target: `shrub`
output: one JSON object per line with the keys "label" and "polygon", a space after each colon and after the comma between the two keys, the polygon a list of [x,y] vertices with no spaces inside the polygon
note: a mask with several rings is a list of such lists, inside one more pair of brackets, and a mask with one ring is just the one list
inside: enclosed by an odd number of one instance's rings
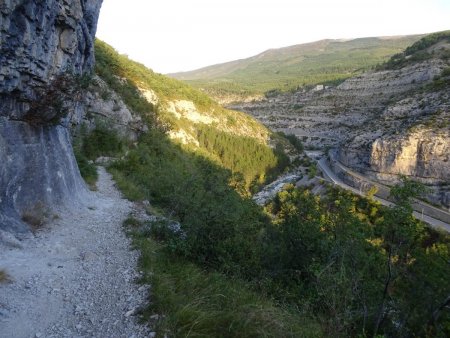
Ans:
{"label": "shrub", "polygon": [[53,81],[36,91],[36,97],[30,102],[30,108],[26,114],[24,119],[31,124],[40,125],[54,125],[59,123],[61,119],[66,117],[74,103],[80,100],[83,91],[87,89],[92,81],[92,74],[75,75],[70,72],[66,72],[57,76]]}
{"label": "shrub", "polygon": [[444,77],[450,76],[450,67],[447,67],[442,71],[441,76]]}
{"label": "shrub", "polygon": [[284,135],[285,137],[299,153],[303,153],[304,149],[303,143],[301,141],[298,137],[293,134]]}
{"label": "shrub", "polygon": [[90,187],[91,189],[95,189],[95,185],[98,179],[98,174],[97,169],[94,163],[93,163],[82,153],[80,149],[76,148],[74,148],[74,152],[80,172],[81,175],[85,181]]}
{"label": "shrub", "polygon": [[83,125],[75,138],[74,145],[74,153],[81,175],[87,184],[93,189],[95,189],[95,184],[98,178],[97,168],[93,162],[96,159],[100,156],[115,156],[121,153],[125,148],[125,144],[115,131],[108,128],[97,120],[97,128],[90,132],[89,133]]}
{"label": "shrub", "polygon": [[[315,320],[306,315],[278,304],[274,301],[250,289],[248,284],[242,280],[211,271],[207,271],[179,257],[173,257],[166,249],[165,245],[139,235],[135,234],[134,242],[141,250],[140,268],[145,272],[142,282],[152,285],[152,301],[144,313],[144,317],[160,336],[189,337],[317,337],[322,336],[320,328]],[[160,315],[155,317],[155,313]]]}
{"label": "shrub", "polygon": [[314,178],[317,174],[318,171],[317,166],[315,163],[312,163],[308,168],[308,176],[310,179]]}
{"label": "shrub", "polygon": [[124,149],[124,144],[115,131],[108,129],[102,126],[99,126],[83,138],[81,149],[83,154],[87,159],[94,160],[100,156],[114,156],[120,153]]}
{"label": "shrub", "polygon": [[142,222],[137,219],[133,217],[128,217],[123,223],[124,226],[127,227],[135,229],[140,227],[142,226]]}

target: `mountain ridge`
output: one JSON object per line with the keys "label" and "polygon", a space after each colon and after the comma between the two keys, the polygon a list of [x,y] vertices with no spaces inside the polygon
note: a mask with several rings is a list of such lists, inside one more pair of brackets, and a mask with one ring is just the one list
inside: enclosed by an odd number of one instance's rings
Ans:
{"label": "mountain ridge", "polygon": [[309,42],[301,43],[293,45],[283,47],[273,48],[269,48],[259,53],[252,56],[239,58],[238,59],[222,62],[201,67],[190,70],[175,72],[166,73],[165,75],[168,76],[183,80],[184,79],[192,79],[188,74],[194,74],[202,70],[210,69],[214,67],[223,66],[235,63],[252,59],[257,59],[268,54],[272,52],[287,50],[295,48],[321,44],[329,42],[339,42],[343,43],[351,41],[371,39],[388,40],[393,40],[407,38],[412,37],[416,37],[420,38],[426,34],[414,34],[412,35],[403,35],[381,36],[375,36],[355,38],[349,38],[335,39],[327,38]]}
{"label": "mountain ridge", "polygon": [[235,95],[238,99],[256,95],[262,95],[268,91],[273,90],[287,91],[301,87],[314,85],[320,83],[336,83],[385,61],[393,55],[400,52],[424,35],[400,36],[371,37],[351,39],[327,39],[279,48],[269,49],[250,57],[209,66],[190,71],[167,74],[167,75],[187,82],[211,95],[223,103],[229,101],[225,97]]}

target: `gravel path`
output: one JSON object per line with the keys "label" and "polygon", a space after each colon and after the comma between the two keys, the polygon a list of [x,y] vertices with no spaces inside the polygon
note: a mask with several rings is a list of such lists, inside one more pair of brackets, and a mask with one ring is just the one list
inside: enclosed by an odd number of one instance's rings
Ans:
{"label": "gravel path", "polygon": [[147,327],[137,324],[137,312],[140,306],[144,304],[148,297],[149,287],[136,285],[135,280],[140,276],[136,268],[138,252],[130,250],[130,241],[123,232],[122,222],[133,209],[132,203],[123,199],[114,185],[111,176],[100,166],[99,171],[98,191],[92,193],[94,198],[85,208],[76,211],[66,212],[45,229],[37,233],[35,237],[25,241],[22,248],[0,248],[0,270],[5,269],[13,281],[8,284],[0,284],[0,338],[29,337],[124,337],[128,338],[151,337],[155,335]]}

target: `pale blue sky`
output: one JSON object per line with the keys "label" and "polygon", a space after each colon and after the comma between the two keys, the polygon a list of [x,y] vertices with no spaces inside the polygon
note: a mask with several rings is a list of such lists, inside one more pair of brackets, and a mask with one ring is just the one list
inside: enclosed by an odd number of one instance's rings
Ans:
{"label": "pale blue sky", "polygon": [[143,63],[158,72],[164,73],[190,70],[209,65],[252,56],[270,48],[276,48],[328,38],[355,38],[359,37],[416,34],[450,29],[450,0],[253,0],[104,0],[99,22],[97,36],[131,58]]}

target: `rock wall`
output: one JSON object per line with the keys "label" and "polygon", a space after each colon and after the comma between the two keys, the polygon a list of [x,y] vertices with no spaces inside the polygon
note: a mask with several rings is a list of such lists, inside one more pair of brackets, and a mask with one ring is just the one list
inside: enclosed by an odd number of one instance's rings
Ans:
{"label": "rock wall", "polygon": [[450,135],[447,131],[441,134],[432,131],[426,132],[422,131],[401,137],[392,136],[385,139],[377,139],[372,145],[370,157],[370,164],[371,170],[382,173],[391,174],[401,174],[429,180],[446,181],[450,176],[450,166],[448,163],[450,155]]}
{"label": "rock wall", "polygon": [[109,128],[114,129],[118,135],[132,141],[136,141],[139,135],[149,130],[147,126],[142,120],[142,117],[138,114],[129,109],[120,96],[115,92],[99,77],[95,76],[89,88],[83,92],[82,98],[75,106],[73,110],[69,115],[66,122],[69,124],[73,136],[77,136],[81,126],[85,127],[87,131],[91,131],[97,127],[99,123],[103,126]]}
{"label": "rock wall", "polygon": [[42,120],[40,124],[31,124],[25,118],[30,112],[30,108],[40,92],[50,85],[55,78],[64,73],[81,74],[91,71],[94,63],[93,41],[102,0],[44,0],[40,1],[24,0],[5,0],[0,3],[0,235],[6,231],[13,233],[27,233],[28,227],[22,220],[23,216],[38,210],[51,210],[64,205],[76,205],[85,197],[86,188],[80,175],[73,155],[69,132],[65,126],[47,122],[50,117],[45,108],[32,111],[33,118]]}

